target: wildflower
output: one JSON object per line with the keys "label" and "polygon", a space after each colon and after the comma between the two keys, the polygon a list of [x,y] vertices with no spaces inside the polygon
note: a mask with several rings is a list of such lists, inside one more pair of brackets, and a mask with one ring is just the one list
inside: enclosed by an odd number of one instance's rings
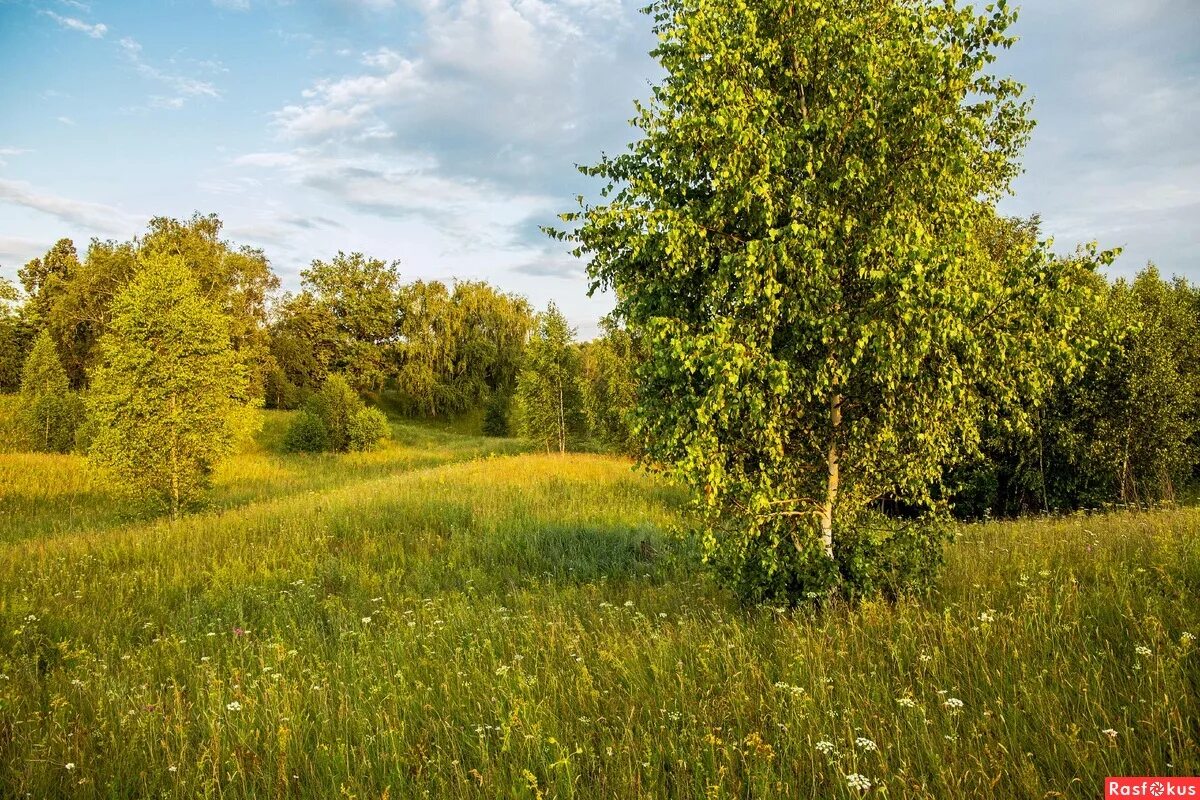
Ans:
{"label": "wildflower", "polygon": [[630,608],[634,607],[634,604],[632,600],[626,600],[624,604],[625,607]]}
{"label": "wildflower", "polygon": [[1101,731],[1102,734],[1112,739],[1116,739],[1118,734],[1115,729],[1108,728]]}
{"label": "wildflower", "polygon": [[372,616],[365,616],[361,618],[361,620],[362,624],[366,625],[370,624],[372,620]]}
{"label": "wildflower", "polygon": [[1135,651],[1139,656],[1148,657],[1152,655],[1152,652],[1150,648],[1143,646],[1136,646]]}
{"label": "wildflower", "polygon": [[944,701],[943,705],[955,711],[962,709],[964,706],[964,702],[957,698],[951,697]]}
{"label": "wildflower", "polygon": [[64,765],[64,768],[68,771],[73,771],[76,767],[75,763],[69,762]]}
{"label": "wildflower", "polygon": [[855,773],[851,773],[846,776],[847,783],[852,789],[856,789],[862,791],[870,790],[872,784],[870,780],[861,774]]}
{"label": "wildflower", "polygon": [[1189,643],[1195,641],[1197,637],[1191,633],[1186,631],[1181,634],[1181,641],[1185,643]]}
{"label": "wildflower", "polygon": [[172,765],[168,767],[168,771],[172,773],[178,772],[177,771],[177,767],[173,765]]}
{"label": "wildflower", "polygon": [[909,708],[913,708],[917,706],[917,702],[910,697],[902,697],[897,699],[897,703],[902,707]]}
{"label": "wildflower", "polygon": [[235,627],[233,630],[235,637],[239,637],[244,636],[246,632],[243,628],[239,627]]}
{"label": "wildflower", "polygon": [[871,739],[863,737],[858,737],[855,742],[857,747],[868,752],[873,752],[878,750],[876,743]]}
{"label": "wildflower", "polygon": [[816,743],[815,748],[822,753],[826,755],[830,755],[835,750],[835,746],[833,742],[826,740],[821,740]]}
{"label": "wildflower", "polygon": [[922,653],[920,656],[920,662],[928,662],[932,661],[932,656],[926,653]]}
{"label": "wildflower", "polygon": [[501,665],[496,668],[495,673],[497,676],[501,676],[507,673],[511,668],[507,665]]}
{"label": "wildflower", "polygon": [[233,712],[240,711],[242,707],[240,702],[236,701],[232,701],[226,705],[227,710]]}
{"label": "wildflower", "polygon": [[985,624],[993,622],[995,618],[994,614],[994,610],[989,609],[988,611],[982,612],[979,616],[979,621]]}

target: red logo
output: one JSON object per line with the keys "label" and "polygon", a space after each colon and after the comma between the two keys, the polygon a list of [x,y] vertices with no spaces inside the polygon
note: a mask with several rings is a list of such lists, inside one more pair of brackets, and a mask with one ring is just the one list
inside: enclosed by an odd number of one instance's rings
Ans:
{"label": "red logo", "polygon": [[1200,800],[1200,778],[1194,777],[1110,777],[1105,779],[1105,800],[1115,800],[1119,798],[1193,798]]}

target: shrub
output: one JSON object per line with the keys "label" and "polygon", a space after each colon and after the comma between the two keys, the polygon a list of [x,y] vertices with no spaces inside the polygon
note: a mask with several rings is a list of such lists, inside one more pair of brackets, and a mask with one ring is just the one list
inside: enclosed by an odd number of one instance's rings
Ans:
{"label": "shrub", "polygon": [[349,432],[349,448],[354,451],[366,451],[378,448],[382,442],[390,438],[391,429],[386,416],[378,408],[366,407],[360,410],[350,419]]}
{"label": "shrub", "polygon": [[509,396],[497,393],[492,396],[487,403],[483,423],[483,434],[491,437],[507,437],[510,433],[509,413],[510,413],[511,400]]}
{"label": "shrub", "polygon": [[76,430],[84,416],[83,404],[76,393],[70,391],[67,374],[61,364],[53,340],[48,332],[43,332],[36,341],[23,367],[20,397],[20,407],[17,418],[22,437],[34,451],[68,453],[74,444]]}
{"label": "shrub", "polygon": [[298,413],[286,432],[284,440],[284,449],[288,452],[317,453],[329,449],[330,438],[327,427],[319,415],[310,410],[306,409]]}
{"label": "shrub", "polygon": [[350,447],[350,428],[353,417],[363,409],[364,405],[357,393],[344,378],[338,375],[333,375],[326,379],[319,392],[314,395],[307,404],[308,411],[316,415],[323,421],[328,437],[327,449],[337,452],[346,452]]}

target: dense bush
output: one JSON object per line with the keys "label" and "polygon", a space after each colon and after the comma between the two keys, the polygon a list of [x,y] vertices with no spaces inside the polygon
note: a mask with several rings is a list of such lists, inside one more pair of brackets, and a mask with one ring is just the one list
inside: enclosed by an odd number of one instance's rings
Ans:
{"label": "dense bush", "polygon": [[390,437],[390,426],[385,414],[377,408],[365,407],[358,411],[351,417],[349,427],[349,449],[355,451],[369,451],[377,448]]}
{"label": "dense bush", "polygon": [[334,375],[326,379],[320,390],[310,397],[303,410],[295,419],[285,435],[284,448],[291,452],[342,452],[373,449],[390,436],[390,428],[386,416],[376,408],[367,407],[359,396],[343,377]]}
{"label": "dense bush", "polygon": [[299,412],[287,430],[284,440],[284,449],[289,452],[318,453],[329,449],[329,434],[324,422],[319,415],[310,410],[306,409]]}

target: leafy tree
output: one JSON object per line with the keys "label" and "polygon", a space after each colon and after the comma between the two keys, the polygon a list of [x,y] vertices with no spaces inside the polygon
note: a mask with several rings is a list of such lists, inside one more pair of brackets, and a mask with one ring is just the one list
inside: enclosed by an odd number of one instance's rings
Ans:
{"label": "leafy tree", "polygon": [[317,390],[328,376],[338,354],[340,338],[336,320],[330,308],[308,291],[295,295],[285,295],[277,310],[277,318],[270,327],[270,349],[276,365],[282,374],[276,380],[273,392],[268,394],[268,403],[275,401],[278,407],[288,407],[286,397],[297,399],[308,392]]}
{"label": "leafy tree", "polygon": [[78,396],[70,390],[68,377],[60,362],[52,337],[45,330],[37,339],[24,365],[21,382],[19,422],[25,437],[35,451],[67,453],[74,444],[76,430],[82,420],[83,410]]}
{"label": "leafy tree", "polygon": [[232,451],[250,399],[246,367],[230,344],[228,318],[212,300],[204,297],[194,274],[181,257],[159,254],[142,258],[137,274],[111,303],[111,318],[100,344],[101,361],[95,372],[87,402],[97,425],[89,454],[97,465],[134,493],[167,508],[176,517],[209,485],[215,463]]}
{"label": "leafy tree", "polygon": [[[627,152],[583,170],[606,181],[601,202],[563,216],[573,229],[553,232],[590,258],[591,287],[615,289],[618,315],[647,343],[647,360],[640,370],[638,421],[648,444],[647,459],[696,489],[705,555],[737,589],[752,599],[820,594],[850,578],[856,554],[840,545],[858,539],[866,510],[888,498],[931,511],[941,471],[978,445],[981,423],[1001,406],[1033,408],[1051,385],[1048,363],[1078,364],[1082,345],[1069,336],[1081,313],[1084,277],[1102,256],[1087,250],[1074,259],[1056,261],[1035,241],[1018,258],[998,266],[987,251],[995,200],[1007,192],[1031,126],[1018,83],[987,74],[1015,16],[1002,1],[979,15],[971,6],[925,0],[660,0],[651,6],[660,43],[655,52],[667,75],[634,120],[642,135]],[[904,562],[919,566],[938,551],[914,539],[923,556]],[[1023,425],[1021,408],[1008,417]]]}
{"label": "leafy tree", "polygon": [[635,371],[639,354],[633,337],[629,331],[621,327],[611,318],[604,318],[604,336],[584,344],[581,348],[583,399],[589,433],[593,440],[606,449],[631,455],[637,451],[630,412],[636,404],[635,383]]}
{"label": "leafy tree", "polygon": [[[340,252],[330,261],[315,260],[302,274],[303,288],[313,298],[309,301],[331,320],[335,338],[329,368],[343,374],[358,391],[376,390],[382,387],[387,371],[387,354],[395,340],[398,317],[399,262],[390,263],[356,253],[347,254]],[[329,335],[322,329],[320,335]]]}
{"label": "leafy tree", "polygon": [[15,286],[8,279],[0,278],[0,392],[15,392],[20,386],[22,368],[26,355],[29,326],[25,324],[25,308],[19,304],[20,296]]}
{"label": "leafy tree", "polygon": [[416,281],[401,288],[399,304],[401,311],[399,327],[397,386],[413,413],[435,416],[446,410],[445,376],[451,374],[456,336],[457,316],[454,312],[451,297],[445,285],[437,281]]}
{"label": "leafy tree", "polygon": [[536,328],[526,347],[524,365],[519,375],[516,396],[520,428],[523,435],[550,450],[555,449],[564,454],[585,432],[579,353],[573,342],[574,330],[552,302],[543,314],[539,315]]}
{"label": "leafy tree", "polygon": [[494,394],[510,398],[515,389],[526,340],[533,325],[533,312],[524,298],[500,292],[483,281],[455,282],[451,301],[456,322],[444,327],[454,335],[450,371],[444,380],[452,387],[447,393],[455,399],[456,411],[476,407]]}

